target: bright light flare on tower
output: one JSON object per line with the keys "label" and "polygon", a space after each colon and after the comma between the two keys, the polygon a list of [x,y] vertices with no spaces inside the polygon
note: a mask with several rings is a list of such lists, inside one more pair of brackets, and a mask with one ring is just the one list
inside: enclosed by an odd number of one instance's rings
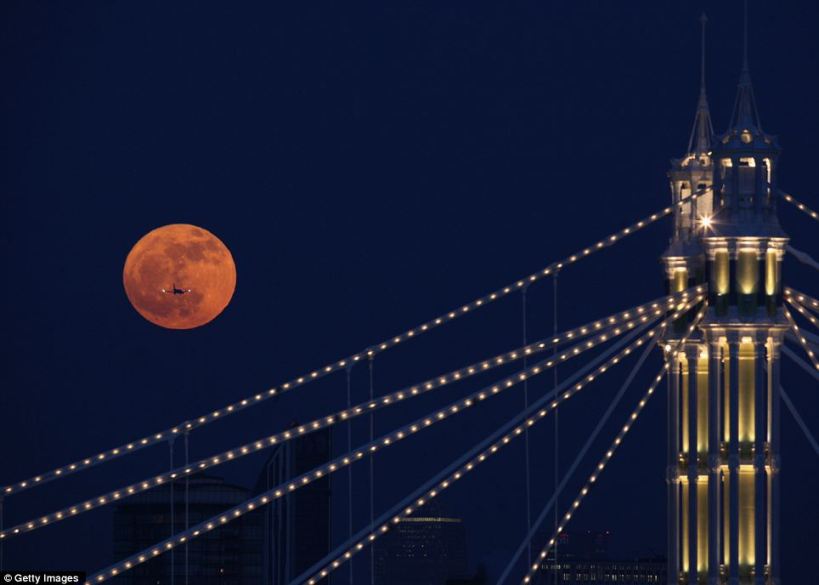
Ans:
{"label": "bright light flare on tower", "polygon": [[712,217],[709,215],[705,216],[700,217],[700,223],[704,230],[708,230],[712,227],[713,223]]}

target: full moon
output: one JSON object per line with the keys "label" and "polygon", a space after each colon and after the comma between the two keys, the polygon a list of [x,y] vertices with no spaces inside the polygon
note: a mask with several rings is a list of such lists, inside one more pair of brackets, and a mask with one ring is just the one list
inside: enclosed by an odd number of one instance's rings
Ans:
{"label": "full moon", "polygon": [[231,253],[219,238],[203,228],[187,224],[171,224],[153,230],[140,239],[128,253],[123,271],[123,282],[127,297],[136,311],[148,321],[162,327],[172,329],[192,329],[208,323],[220,314],[231,300],[236,284],[236,269]]}

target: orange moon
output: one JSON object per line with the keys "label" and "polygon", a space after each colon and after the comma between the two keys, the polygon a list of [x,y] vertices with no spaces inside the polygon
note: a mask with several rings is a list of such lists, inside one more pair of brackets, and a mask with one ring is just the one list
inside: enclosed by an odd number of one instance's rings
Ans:
{"label": "orange moon", "polygon": [[190,224],[171,224],[153,230],[140,239],[128,254],[123,271],[123,282],[127,297],[136,311],[147,320],[159,326],[170,329],[192,329],[208,323],[220,314],[231,300],[236,284],[236,268],[231,253],[221,240],[205,229]]}

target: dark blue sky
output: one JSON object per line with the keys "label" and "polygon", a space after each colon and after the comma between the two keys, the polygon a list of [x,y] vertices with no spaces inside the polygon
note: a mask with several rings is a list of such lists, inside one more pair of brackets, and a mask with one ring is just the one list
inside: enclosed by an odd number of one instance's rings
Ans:
{"label": "dark blue sky", "polygon": [[[687,143],[697,95],[699,49],[697,16],[704,7],[709,15],[708,90],[717,131],[728,123],[740,61],[741,3],[687,3],[307,2],[3,2],[0,20],[0,142],[0,253],[4,270],[0,387],[0,484],[14,481],[185,420],[356,351],[536,270],[665,205],[670,200],[665,172]],[[819,134],[819,9],[811,4],[752,1],[751,69],[763,124],[784,146],[778,178],[781,186],[817,209],[816,139]],[[239,284],[231,306],[212,324],[193,332],[166,331],[147,323],[129,306],[120,281],[125,255],[140,236],[159,225],[177,222],[197,223],[218,235],[233,252]],[[665,404],[658,395],[576,517],[576,527],[611,529],[619,553],[665,553]],[[564,272],[560,282],[561,330],[659,296],[663,291],[660,256],[670,234],[667,220]],[[376,392],[386,392],[520,344],[520,298],[515,296],[375,360]],[[442,507],[467,521],[471,562],[501,568],[523,535],[521,444],[489,463],[442,498]],[[519,389],[377,457],[377,509],[386,508],[512,414],[522,401]],[[804,582],[819,534],[817,460],[787,412],[783,416],[783,576],[787,582]],[[6,566],[97,569],[111,561],[110,511],[97,511],[6,545]],[[200,457],[344,406],[343,374],[194,434],[191,455]],[[157,472],[167,463],[167,450],[159,446],[132,459],[6,501],[7,525]],[[622,367],[561,410],[561,462],[565,469],[628,370]],[[532,431],[535,510],[548,499],[553,464],[550,421]],[[782,382],[816,433],[819,401],[815,382],[787,363]],[[375,417],[380,432],[466,393],[467,383]],[[547,281],[530,290],[530,339],[551,332],[551,284]],[[591,453],[599,456],[661,362],[655,354]],[[784,205],[781,218],[796,247],[817,254],[816,224]],[[819,296],[817,276],[789,260],[785,282]],[[228,479],[251,486],[262,462],[255,458],[224,469]],[[356,499],[356,522],[363,526],[366,495],[363,483]],[[356,400],[367,397],[364,369],[355,374]],[[590,459],[567,493],[574,494],[593,463]],[[549,377],[531,386],[536,396],[551,384]],[[365,438],[366,421],[356,424],[357,438]]]}

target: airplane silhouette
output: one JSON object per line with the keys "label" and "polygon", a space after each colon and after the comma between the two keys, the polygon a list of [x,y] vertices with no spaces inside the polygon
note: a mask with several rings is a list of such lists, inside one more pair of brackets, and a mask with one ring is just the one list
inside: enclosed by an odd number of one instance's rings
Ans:
{"label": "airplane silhouette", "polygon": [[191,292],[191,289],[181,289],[176,287],[175,283],[173,283],[171,288],[167,289],[161,289],[161,292],[165,294],[182,295],[186,294]]}

